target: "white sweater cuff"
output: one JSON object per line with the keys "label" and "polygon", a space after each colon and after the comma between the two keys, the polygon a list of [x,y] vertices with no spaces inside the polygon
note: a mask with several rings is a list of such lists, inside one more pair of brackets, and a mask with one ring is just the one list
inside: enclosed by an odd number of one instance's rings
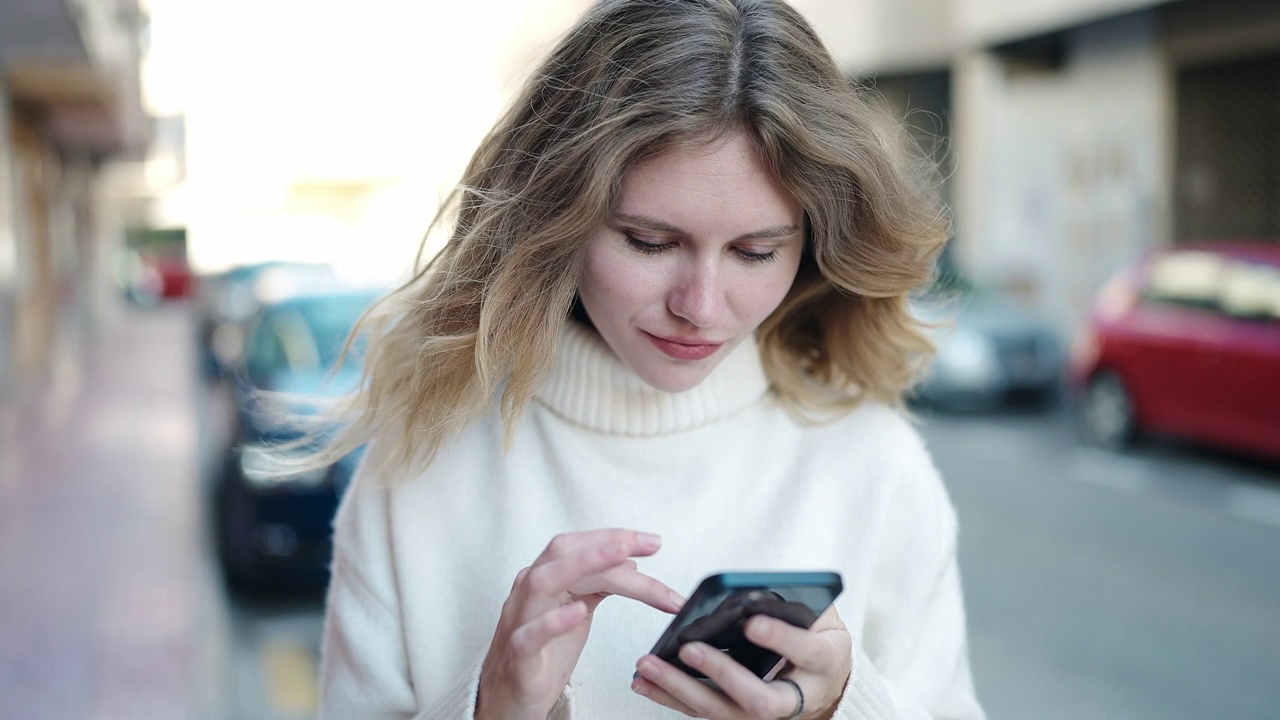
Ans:
{"label": "white sweater cuff", "polygon": [[867,655],[860,649],[855,649],[852,672],[843,696],[833,716],[833,720],[884,720],[926,719],[930,716],[916,703],[899,698],[896,689],[883,677]]}

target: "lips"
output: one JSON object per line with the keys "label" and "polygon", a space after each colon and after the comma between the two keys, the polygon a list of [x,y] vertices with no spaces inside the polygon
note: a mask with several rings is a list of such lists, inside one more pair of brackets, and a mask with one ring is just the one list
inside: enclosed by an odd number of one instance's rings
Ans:
{"label": "lips", "polygon": [[649,333],[645,333],[649,340],[663,353],[674,359],[689,361],[703,360],[713,354],[724,344],[720,342],[709,342],[692,339],[678,339],[661,337]]}

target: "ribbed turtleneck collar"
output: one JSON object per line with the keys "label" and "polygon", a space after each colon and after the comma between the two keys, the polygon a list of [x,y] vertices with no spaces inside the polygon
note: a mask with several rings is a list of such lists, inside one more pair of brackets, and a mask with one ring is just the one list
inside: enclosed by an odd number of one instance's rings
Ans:
{"label": "ribbed turtleneck collar", "polygon": [[537,394],[537,399],[571,422],[608,434],[643,436],[670,434],[710,424],[734,414],[759,401],[768,392],[768,380],[761,364],[758,347],[752,337],[736,347],[702,383],[684,392],[668,393],[649,386],[616,356],[597,332],[573,320],[568,320],[561,335],[555,365],[547,381]]}

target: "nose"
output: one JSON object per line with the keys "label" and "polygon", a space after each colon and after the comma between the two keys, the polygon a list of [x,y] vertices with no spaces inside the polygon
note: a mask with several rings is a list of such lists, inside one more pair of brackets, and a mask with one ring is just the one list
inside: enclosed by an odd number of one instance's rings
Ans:
{"label": "nose", "polygon": [[727,306],[724,288],[713,263],[699,263],[688,268],[669,292],[667,302],[669,311],[699,328],[712,327],[722,318]]}

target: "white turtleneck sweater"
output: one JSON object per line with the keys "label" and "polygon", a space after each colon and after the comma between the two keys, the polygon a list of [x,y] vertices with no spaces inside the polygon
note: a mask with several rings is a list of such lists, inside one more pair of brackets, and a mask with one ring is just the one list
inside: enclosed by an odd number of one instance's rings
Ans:
{"label": "white turtleneck sweater", "polygon": [[[843,574],[845,590],[835,605],[854,638],[853,671],[835,718],[981,718],[968,665],[953,508],[918,434],[895,410],[870,404],[829,425],[803,426],[791,419],[771,396],[754,342],[736,348],[704,382],[692,390],[671,395],[649,387],[615,357],[596,333],[570,321],[552,374],[520,421],[513,448],[504,453],[501,423],[495,410],[444,447],[425,472],[413,478],[375,477],[377,441],[345,496],[335,523],[335,552],[322,655],[322,717],[338,720],[403,718],[472,719],[479,671],[513,579],[557,533],[617,526],[658,533],[664,544],[657,555],[639,560],[641,570],[687,595],[703,577],[716,571],[834,569]],[[552,717],[561,720],[683,717],[629,690],[636,660],[649,651],[671,616],[629,599],[613,597],[600,604],[587,645]]]}

